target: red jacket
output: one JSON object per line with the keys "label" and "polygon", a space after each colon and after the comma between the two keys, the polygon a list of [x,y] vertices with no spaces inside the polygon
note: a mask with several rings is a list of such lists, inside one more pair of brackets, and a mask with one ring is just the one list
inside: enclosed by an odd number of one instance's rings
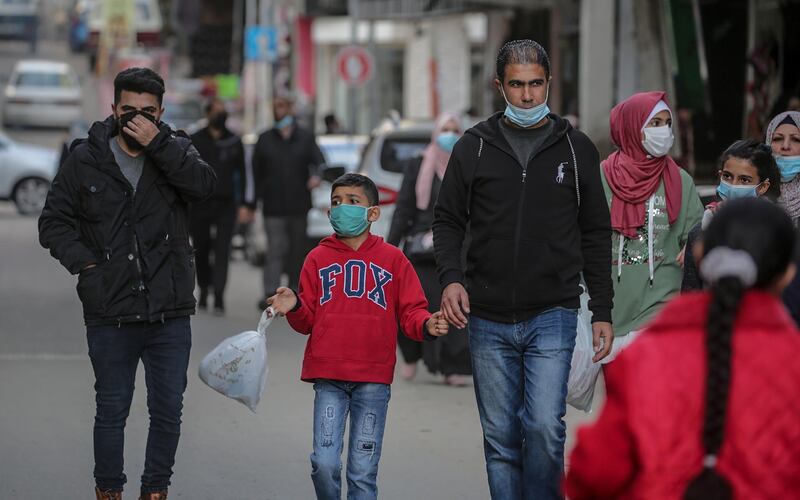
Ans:
{"label": "red jacket", "polygon": [[305,382],[320,378],[355,382],[391,383],[394,372],[398,326],[413,340],[423,341],[426,321],[432,316],[427,310],[428,304],[416,272],[403,253],[397,248],[384,242],[382,238],[371,235],[358,250],[353,250],[334,236],[328,237],[309,253],[301,271],[299,291],[299,307],[286,316],[290,324],[297,332],[310,335],[306,348],[301,377]]}
{"label": "red jacket", "polygon": [[[571,499],[681,499],[689,482],[702,470],[702,435],[706,373],[705,325],[710,298],[709,293],[689,293],[676,299],[668,305],[655,321],[606,371],[607,401],[596,424],[578,431],[577,445],[572,453],[565,491]],[[716,469],[731,482],[736,499],[777,499],[800,498],[800,335],[778,298],[759,292],[750,292],[743,298],[733,332],[731,384],[724,439]]]}

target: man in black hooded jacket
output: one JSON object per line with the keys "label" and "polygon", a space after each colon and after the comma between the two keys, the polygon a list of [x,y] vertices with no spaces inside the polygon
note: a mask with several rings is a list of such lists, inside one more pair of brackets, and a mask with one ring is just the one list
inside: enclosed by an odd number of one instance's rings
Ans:
{"label": "man in black hooded jacket", "polygon": [[165,499],[179,438],[183,392],[186,386],[191,337],[189,316],[195,312],[193,251],[189,241],[187,206],[212,194],[216,179],[213,170],[202,160],[186,135],[178,135],[160,121],[164,83],[159,75],[146,68],[132,68],[119,73],[114,81],[115,99],[112,116],[91,126],[87,140],[77,141],[53,182],[39,221],[40,242],[71,274],[78,274],[77,292],[82,303],[90,355],[96,379],[96,413],[94,431],[96,498],[119,499],[126,479],[123,469],[124,429],[133,394],[136,369],[141,358],[145,368],[150,426],[140,493],[144,499]]}
{"label": "man in black hooded jacket", "polygon": [[[597,362],[608,354],[612,341],[611,314],[613,291],[611,279],[610,216],[600,177],[598,153],[591,140],[546,107],[551,68],[544,48],[530,39],[506,43],[498,55],[496,85],[507,102],[506,110],[469,129],[456,145],[450,159],[435,208],[433,228],[436,262],[443,291],[442,309],[449,322],[462,329],[469,320],[469,333],[476,394],[483,431],[490,492],[493,499],[559,499],[563,468],[567,383],[575,340],[581,274],[588,285]],[[468,224],[471,238],[467,251],[466,271],[462,268],[462,247]]]}

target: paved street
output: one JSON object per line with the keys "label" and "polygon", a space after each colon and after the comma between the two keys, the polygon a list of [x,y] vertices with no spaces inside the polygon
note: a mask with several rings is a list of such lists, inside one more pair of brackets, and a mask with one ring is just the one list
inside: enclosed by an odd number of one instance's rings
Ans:
{"label": "paved street", "polygon": [[[0,499],[62,498],[79,499],[92,496],[92,426],[94,411],[93,379],[74,277],[70,275],[37,244],[36,219],[18,216],[11,203],[0,203],[0,413]],[[193,352],[185,401],[183,432],[170,497],[196,500],[283,499],[308,499],[314,496],[310,473],[312,387],[298,380],[305,339],[291,331],[283,319],[276,322],[269,333],[270,376],[258,415],[210,390],[196,376],[199,360],[225,337],[254,328],[259,316],[254,306],[259,295],[260,271],[241,261],[232,264],[227,317],[221,318],[201,313],[193,319]],[[488,497],[479,423],[472,388],[449,388],[424,372],[413,384],[399,381],[394,384],[379,478],[382,499],[483,499]],[[147,431],[147,416],[142,369],[127,429],[126,458],[129,491],[138,491]],[[84,57],[68,54],[64,46],[45,42],[40,47],[47,57],[68,59],[81,75],[86,97],[84,107],[87,120],[103,117],[110,104],[94,101],[97,86],[88,74]],[[58,148],[66,134],[57,130],[11,129],[7,133],[18,140]],[[6,80],[16,59],[27,57],[25,45],[0,44],[0,81]],[[569,419],[572,424],[587,417],[571,411]]]}

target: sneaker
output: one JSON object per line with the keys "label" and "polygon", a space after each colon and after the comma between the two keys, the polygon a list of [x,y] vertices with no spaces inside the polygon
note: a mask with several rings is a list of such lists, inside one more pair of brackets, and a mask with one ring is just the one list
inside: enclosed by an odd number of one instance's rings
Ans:
{"label": "sneaker", "polygon": [[164,491],[149,493],[142,493],[139,498],[141,500],[167,500],[167,490],[162,490]]}
{"label": "sneaker", "polygon": [[402,362],[400,369],[400,374],[403,379],[408,381],[412,380],[415,376],[417,371],[417,363],[408,363]]}
{"label": "sneaker", "polygon": [[203,309],[207,309],[208,305],[208,289],[206,288],[201,288],[197,304],[198,308]]}
{"label": "sneaker", "polygon": [[457,387],[465,387],[469,385],[469,377],[463,375],[454,374],[445,376],[445,384],[450,386]]}
{"label": "sneaker", "polygon": [[102,490],[98,487],[95,487],[96,500],[122,500],[122,491]]}

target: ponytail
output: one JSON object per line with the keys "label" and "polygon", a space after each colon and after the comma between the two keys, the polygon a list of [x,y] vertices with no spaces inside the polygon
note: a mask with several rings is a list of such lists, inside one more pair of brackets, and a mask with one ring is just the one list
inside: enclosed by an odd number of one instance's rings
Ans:
{"label": "ponytail", "polygon": [[684,495],[684,500],[728,500],[733,497],[730,483],[716,471],[717,457],[723,442],[731,374],[731,339],[737,310],[745,289],[740,279],[733,277],[723,277],[715,284],[711,291],[713,297],[709,309],[706,340],[707,366],[706,396],[702,439],[704,450],[703,471],[691,481]]}

